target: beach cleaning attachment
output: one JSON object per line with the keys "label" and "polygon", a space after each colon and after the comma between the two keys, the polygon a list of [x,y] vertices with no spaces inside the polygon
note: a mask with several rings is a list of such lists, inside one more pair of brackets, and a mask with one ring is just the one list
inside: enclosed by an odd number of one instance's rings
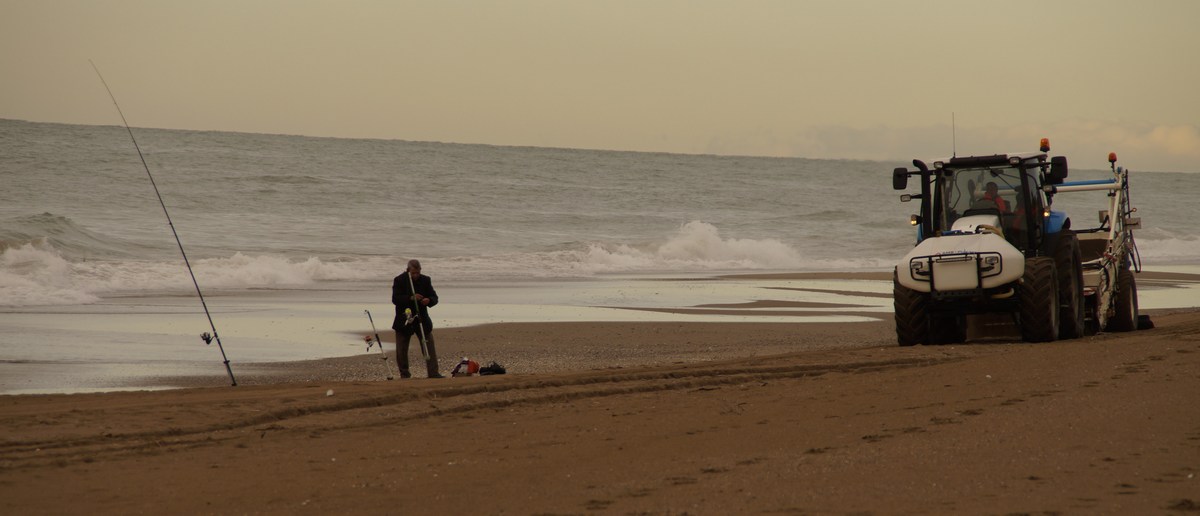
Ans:
{"label": "beach cleaning attachment", "polygon": [[1116,165],[1117,153],[1110,153],[1108,159],[1112,176],[1107,179],[1067,182],[1047,187],[1047,194],[1057,194],[1071,192],[1094,191],[1107,192],[1107,205],[1099,212],[1098,227],[1077,230],[1083,251],[1084,285],[1090,330],[1121,332],[1154,327],[1148,315],[1139,315],[1136,282],[1133,272],[1141,272],[1141,261],[1132,230],[1141,229],[1141,218],[1133,215],[1138,211],[1130,202],[1129,169]]}

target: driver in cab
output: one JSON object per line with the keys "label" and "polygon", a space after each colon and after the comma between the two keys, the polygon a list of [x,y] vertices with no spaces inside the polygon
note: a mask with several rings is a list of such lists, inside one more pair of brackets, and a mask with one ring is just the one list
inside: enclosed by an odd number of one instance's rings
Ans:
{"label": "driver in cab", "polygon": [[989,201],[993,203],[1002,214],[1010,213],[1010,210],[1007,201],[998,194],[998,185],[994,182],[988,182],[985,186],[985,191],[980,201]]}

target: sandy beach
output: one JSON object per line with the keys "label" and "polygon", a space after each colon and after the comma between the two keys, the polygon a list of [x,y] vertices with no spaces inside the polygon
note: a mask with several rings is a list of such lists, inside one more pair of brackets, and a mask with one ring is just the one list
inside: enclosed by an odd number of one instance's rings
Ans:
{"label": "sandy beach", "polygon": [[[0,506],[6,514],[264,513],[713,514],[1181,514],[1200,510],[1200,420],[1194,408],[1200,385],[1200,310],[1153,310],[1155,329],[1037,345],[997,336],[952,346],[895,347],[892,322],[816,323],[567,322],[497,324],[437,330],[445,370],[462,354],[507,365],[510,375],[386,381],[379,354],[303,362],[245,364],[239,368],[239,387],[214,386],[214,376],[171,379],[198,387],[162,391],[89,394],[0,396]],[[748,306],[694,306],[690,310],[743,310]],[[751,303],[755,310],[772,310],[771,299]]]}

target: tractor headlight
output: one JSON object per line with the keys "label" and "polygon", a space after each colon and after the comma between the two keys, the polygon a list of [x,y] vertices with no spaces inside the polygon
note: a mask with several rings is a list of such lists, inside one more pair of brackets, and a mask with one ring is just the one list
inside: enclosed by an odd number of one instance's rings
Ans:
{"label": "tractor headlight", "polygon": [[909,266],[910,270],[910,277],[916,279],[922,277],[929,277],[933,272],[925,261],[915,260],[910,262]]}

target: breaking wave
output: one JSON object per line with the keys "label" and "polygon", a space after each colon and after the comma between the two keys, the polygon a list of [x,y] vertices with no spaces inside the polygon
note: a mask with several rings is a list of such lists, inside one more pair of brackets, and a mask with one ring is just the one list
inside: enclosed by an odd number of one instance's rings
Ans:
{"label": "breaking wave", "polygon": [[[799,250],[775,239],[743,239],[723,237],[715,225],[693,220],[659,242],[640,245],[621,243],[582,243],[563,250],[427,259],[426,271],[442,280],[484,281],[494,279],[541,278],[583,278],[606,274],[684,273],[714,271],[836,269],[886,266],[882,260],[858,259],[815,262]],[[93,304],[106,294],[188,292],[194,288],[182,259],[72,259],[53,244],[54,240],[46,238],[0,249],[0,306]],[[371,281],[386,284],[404,268],[404,256],[385,256],[334,258],[288,258],[279,256],[236,253],[228,257],[193,260],[192,265],[198,282],[203,289],[301,288],[325,281]]]}
{"label": "breaking wave", "polygon": [[1144,263],[1157,264],[1194,264],[1200,255],[1200,237],[1193,235],[1180,235],[1158,228],[1147,228],[1135,232],[1135,237],[1140,255]]}
{"label": "breaking wave", "polygon": [[[0,306],[65,305],[95,303],[105,294],[126,293],[190,292],[194,288],[183,260],[165,261],[131,260],[91,260],[71,261],[47,243],[30,244],[0,250]],[[301,287],[325,280],[360,280],[373,278],[370,268],[354,262],[324,261],[315,257],[302,260],[263,255],[253,256],[237,253],[230,257],[200,259],[192,262],[194,273],[202,288],[233,289],[283,287]]]}
{"label": "breaking wave", "polygon": [[154,248],[140,245],[133,242],[99,234],[81,227],[68,217],[45,212],[40,214],[11,218],[0,221],[0,251],[7,249],[29,245],[41,248],[52,248],[62,254],[72,258],[114,258],[129,257],[161,248]]}
{"label": "breaking wave", "polygon": [[[573,244],[557,250],[503,253],[476,256],[424,257],[426,272],[438,278],[438,282],[583,278],[619,274],[699,274],[749,271],[886,270],[894,266],[894,256],[856,256],[841,258],[813,258],[814,253],[775,239],[744,239],[723,236],[715,225],[692,220],[658,241],[646,243],[585,242]],[[0,306],[67,305],[95,303],[105,295],[136,293],[190,293],[194,287],[179,256],[156,260],[121,257],[98,259],[73,257],[53,244],[64,240],[53,237],[34,238],[19,244],[8,238],[0,249]],[[291,257],[237,253],[230,256],[192,260],[192,267],[203,289],[304,288],[323,282],[374,282],[389,286],[391,278],[402,271],[407,256]],[[1154,228],[1138,232],[1138,244],[1143,264],[1193,263],[1200,254],[1200,238]],[[62,228],[73,227],[66,219],[44,215],[40,220]],[[114,248],[108,255],[127,256],[130,252]],[[86,255],[98,255],[93,247]]]}
{"label": "breaking wave", "polygon": [[776,239],[743,239],[723,237],[715,225],[699,221],[692,221],[683,225],[674,233],[661,241],[640,245],[624,243],[586,243],[564,250],[533,253],[516,253],[493,256],[458,257],[435,264],[439,269],[456,277],[471,279],[482,279],[494,277],[540,277],[544,278],[587,277],[603,274],[690,273],[695,272],[785,270],[830,270],[891,267],[885,260],[858,257],[833,260],[816,260],[803,251]]}

